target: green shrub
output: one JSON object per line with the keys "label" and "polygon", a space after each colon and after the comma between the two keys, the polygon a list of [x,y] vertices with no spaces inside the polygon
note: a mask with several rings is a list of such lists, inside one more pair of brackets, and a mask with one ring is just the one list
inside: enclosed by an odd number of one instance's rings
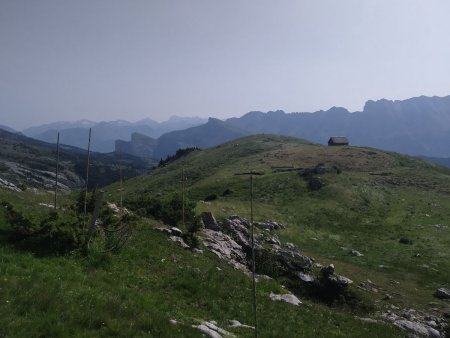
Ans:
{"label": "green shrub", "polygon": [[[180,194],[176,194],[169,197],[163,198],[150,197],[146,196],[132,197],[125,200],[125,205],[132,210],[139,210],[139,215],[148,217],[152,217],[158,220],[161,220],[165,223],[172,226],[176,226],[181,222],[183,217],[182,210],[182,198]],[[195,211],[196,203],[186,198],[184,202],[185,216],[185,224],[189,224],[195,222]]]}
{"label": "green shrub", "polygon": [[204,201],[212,201],[217,199],[219,197],[215,194],[211,194],[207,196],[204,199]]}
{"label": "green shrub", "polygon": [[413,243],[413,241],[405,237],[402,237],[399,239],[399,243],[403,244],[407,244],[412,245]]}
{"label": "green shrub", "polygon": [[6,209],[7,220],[10,226],[11,232],[11,241],[22,248],[27,249],[43,254],[60,254],[68,252],[81,246],[83,242],[82,235],[82,227],[83,223],[81,219],[72,213],[68,212],[59,212],[54,210],[50,211],[47,215],[39,220],[31,220],[15,209],[14,206],[7,202],[2,202],[2,206]]}

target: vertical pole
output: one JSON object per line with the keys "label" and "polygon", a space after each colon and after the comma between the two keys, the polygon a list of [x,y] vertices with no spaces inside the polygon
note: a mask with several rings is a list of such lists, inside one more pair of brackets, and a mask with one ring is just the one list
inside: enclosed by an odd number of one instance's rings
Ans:
{"label": "vertical pole", "polygon": [[183,232],[185,229],[185,177],[184,170],[184,166],[183,164],[182,171],[182,220]]}
{"label": "vertical pole", "polygon": [[119,155],[119,166],[120,184],[120,212],[122,212],[123,208],[123,184],[122,167],[122,152],[120,152]]}
{"label": "vertical pole", "polygon": [[254,238],[254,232],[253,209],[253,172],[251,172],[250,175],[250,214],[251,236],[252,258],[252,270],[253,292],[253,309],[254,315],[255,337],[257,338],[258,336],[257,319],[257,311],[256,294],[256,290],[255,267],[255,261]]}
{"label": "vertical pole", "polygon": [[56,167],[55,184],[54,203],[54,208],[56,211],[57,205],[57,191],[58,183],[59,165],[59,146],[60,134],[58,131],[57,136],[57,150]]}
{"label": "vertical pole", "polygon": [[91,133],[91,127],[89,130],[88,146],[87,159],[86,175],[85,188],[85,192],[84,211],[84,217],[83,228],[84,230],[86,226],[87,206],[87,202],[88,186],[89,174],[90,154]]}

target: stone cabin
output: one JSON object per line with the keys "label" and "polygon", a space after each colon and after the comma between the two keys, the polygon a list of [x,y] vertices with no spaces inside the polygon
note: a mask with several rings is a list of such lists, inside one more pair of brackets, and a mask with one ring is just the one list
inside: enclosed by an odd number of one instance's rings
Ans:
{"label": "stone cabin", "polygon": [[349,144],[349,142],[347,138],[348,137],[344,137],[340,136],[341,137],[330,137],[330,139],[328,141],[328,145],[331,146],[348,146]]}

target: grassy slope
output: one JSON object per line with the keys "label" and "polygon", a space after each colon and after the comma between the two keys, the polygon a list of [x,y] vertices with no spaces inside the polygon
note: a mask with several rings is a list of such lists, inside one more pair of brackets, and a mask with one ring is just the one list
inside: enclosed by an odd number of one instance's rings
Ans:
{"label": "grassy slope", "polygon": [[[358,283],[369,278],[377,284],[382,293],[368,295],[379,301],[386,292],[395,297],[390,301],[396,305],[428,309],[430,302],[439,302],[431,295],[437,287],[450,286],[450,228],[435,228],[434,224],[445,224],[450,216],[450,170],[398,154],[379,151],[375,149],[350,147],[326,147],[305,142],[298,139],[274,136],[252,136],[211,149],[194,153],[182,160],[157,170],[150,175],[129,180],[125,189],[129,194],[145,194],[154,195],[167,194],[180,189],[181,169],[184,165],[188,183],[188,196],[198,201],[213,193],[219,195],[227,189],[232,190],[232,194],[207,204],[199,204],[198,211],[211,210],[220,218],[232,214],[249,215],[249,177],[233,175],[251,169],[265,174],[255,178],[255,220],[272,218],[288,224],[288,229],[279,233],[280,238],[296,243],[302,250],[321,259],[323,263],[334,262],[339,272],[346,273]],[[304,181],[294,172],[272,173],[271,166],[311,167],[320,163],[327,166],[336,165],[342,169],[342,173],[321,175],[327,186],[317,192],[308,192]],[[413,241],[412,245],[399,244],[400,237],[405,237]],[[355,257],[349,254],[351,248],[363,253],[364,257]],[[111,190],[114,199],[114,185]]]}
{"label": "grassy slope", "polygon": [[[252,324],[251,280],[243,274],[233,269],[212,254],[195,255],[166,240],[166,236],[151,229],[154,224],[140,223],[130,241],[118,255],[94,255],[87,258],[76,254],[64,257],[37,257],[30,253],[19,251],[7,243],[3,225],[0,234],[0,336],[55,337],[73,336],[100,337],[118,336],[122,337],[139,336],[162,337],[200,337],[199,333],[190,326],[198,320],[215,320],[224,328],[229,320],[236,319],[244,323]],[[258,314],[261,335],[268,337],[295,337],[300,335],[307,337],[357,337],[364,335],[371,337],[400,337],[399,332],[384,325],[365,323],[344,313],[334,312],[322,305],[310,303],[300,307],[295,307],[286,303],[272,302],[269,298],[269,292],[284,292],[275,281],[260,281],[258,285]],[[254,333],[246,329],[228,329],[241,337],[251,337]],[[183,323],[176,326],[169,324],[169,319],[175,319]],[[4,221],[3,210],[0,210],[0,221]]]}
{"label": "grassy slope", "polygon": [[[255,179],[256,219],[274,218],[287,224],[289,229],[277,233],[284,240],[289,240],[324,263],[334,262],[338,272],[348,276],[357,283],[368,278],[395,297],[390,303],[418,308],[427,308],[430,301],[443,305],[431,296],[434,287],[449,284],[449,229],[436,229],[432,224],[445,222],[449,215],[448,172],[419,161],[370,149],[350,148],[328,148],[305,143],[296,139],[268,136],[253,136],[212,149],[193,153],[188,157],[156,171],[150,175],[129,180],[125,185],[126,194],[165,194],[178,190],[183,164],[188,178],[188,196],[199,200],[212,193],[220,194],[228,188],[232,194],[207,204],[199,204],[198,211],[211,210],[219,217],[233,214],[248,215],[248,178],[234,174],[252,169],[266,174]],[[119,254],[86,258],[76,255],[65,257],[36,257],[27,252],[19,251],[5,242],[5,231],[0,231],[0,336],[68,336],[200,336],[190,326],[197,319],[217,320],[222,327],[231,318],[251,325],[251,284],[248,278],[229,267],[210,253],[196,256],[167,241],[163,235],[149,229],[153,224],[141,224],[130,241]],[[388,326],[364,323],[354,318],[352,314],[309,302],[299,308],[283,303],[274,303],[267,298],[270,291],[281,292],[280,286],[272,280],[258,283],[258,311],[261,335],[273,337],[362,337],[399,337],[403,334]],[[271,173],[271,166],[312,166],[320,163],[339,166],[344,171],[339,175],[324,175],[327,186],[318,192],[308,193],[305,182],[294,173]],[[27,213],[36,213],[35,204],[42,199],[51,201],[51,195],[22,195],[0,191],[1,197],[16,203]],[[343,246],[361,251],[366,256],[356,258],[341,250]],[[118,184],[108,188],[109,200],[118,200]],[[413,239],[413,245],[398,244],[400,235]],[[375,301],[380,300],[385,293],[381,292],[364,295]],[[231,330],[243,337],[253,335],[248,330]],[[185,325],[171,326],[167,322],[172,318],[182,321]],[[3,210],[0,210],[0,228],[5,229]],[[370,175],[370,172],[386,172],[388,176]],[[383,301],[378,303],[380,309],[389,304]],[[401,284],[391,284],[390,279],[394,279]],[[380,263],[389,268],[379,268]]]}

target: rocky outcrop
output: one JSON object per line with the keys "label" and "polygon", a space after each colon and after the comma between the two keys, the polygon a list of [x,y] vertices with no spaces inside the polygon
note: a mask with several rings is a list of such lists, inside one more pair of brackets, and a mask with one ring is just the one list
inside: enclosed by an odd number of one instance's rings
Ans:
{"label": "rocky outcrop", "polygon": [[[334,266],[331,264],[318,271],[314,264],[314,259],[299,252],[295,245],[291,243],[284,245],[275,233],[269,235],[266,231],[273,231],[286,228],[285,226],[275,221],[267,221],[254,224],[264,231],[255,230],[254,240],[256,273],[274,278],[283,277],[287,287],[296,293],[321,299],[331,303],[336,298],[345,297],[352,280],[334,273]],[[204,238],[203,245],[219,257],[229,262],[232,266],[249,274],[252,266],[252,257],[250,227],[248,220],[235,215],[216,223],[219,230],[204,228],[202,232]],[[212,217],[207,215],[208,219]]]}
{"label": "rocky outcrop", "polygon": [[211,212],[203,212],[200,218],[203,229],[204,228],[217,231],[221,230],[215,218]]}
{"label": "rocky outcrop", "polygon": [[445,336],[440,333],[445,331],[446,325],[445,321],[437,317],[411,309],[405,310],[396,313],[391,310],[389,310],[381,316],[385,321],[389,322],[398,327],[404,330],[410,331],[414,334],[423,337],[428,337],[439,338]]}
{"label": "rocky outcrop", "polygon": [[258,228],[269,231],[276,230],[284,229],[285,228],[284,225],[277,222],[276,221],[268,220],[269,221],[261,222],[255,222],[254,225]]}
{"label": "rocky outcrop", "polygon": [[243,250],[243,248],[230,237],[222,232],[208,229],[202,229],[203,233],[205,237],[203,243],[205,247],[218,256],[218,257],[227,261],[235,268],[248,273],[246,255]]}
{"label": "rocky outcrop", "polygon": [[115,142],[115,152],[119,154],[129,154],[138,157],[142,158],[149,159],[153,158],[153,153],[157,145],[157,141],[153,138],[146,135],[135,132],[131,134],[131,141],[117,140]]}

